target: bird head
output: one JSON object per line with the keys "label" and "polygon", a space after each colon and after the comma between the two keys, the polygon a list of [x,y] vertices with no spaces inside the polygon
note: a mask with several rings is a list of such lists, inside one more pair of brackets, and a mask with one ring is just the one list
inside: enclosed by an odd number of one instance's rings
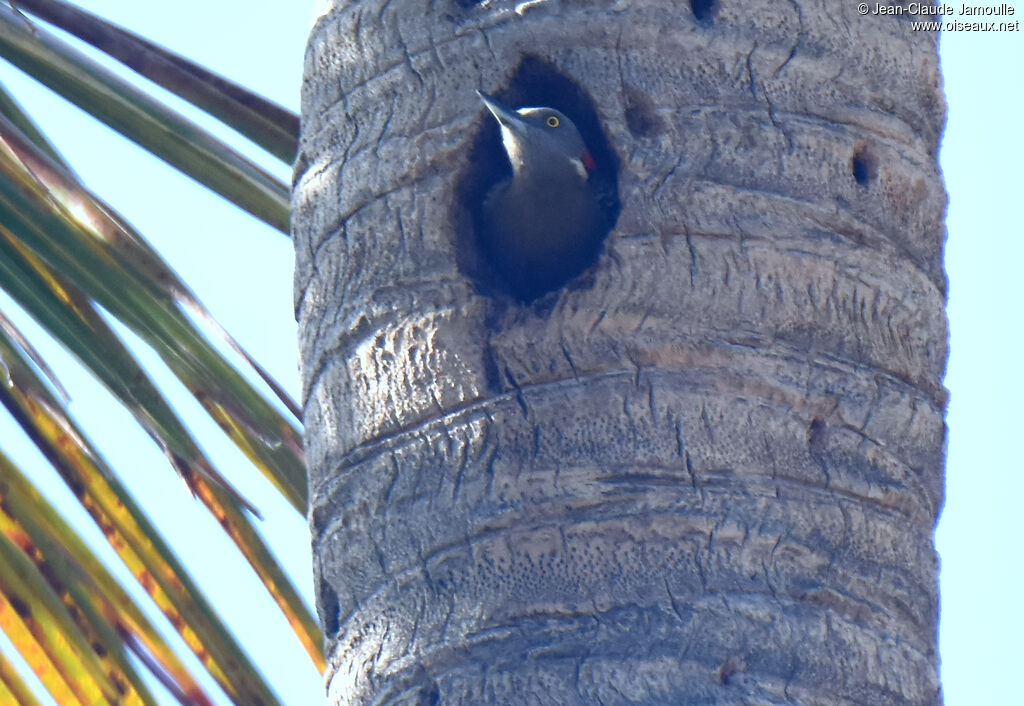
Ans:
{"label": "bird head", "polygon": [[487,94],[477,91],[484,104],[499,123],[503,145],[516,176],[524,173],[535,174],[556,173],[570,168],[585,182],[596,165],[577,128],[569,118],[559,111],[548,107],[522,107],[514,110],[505,106]]}

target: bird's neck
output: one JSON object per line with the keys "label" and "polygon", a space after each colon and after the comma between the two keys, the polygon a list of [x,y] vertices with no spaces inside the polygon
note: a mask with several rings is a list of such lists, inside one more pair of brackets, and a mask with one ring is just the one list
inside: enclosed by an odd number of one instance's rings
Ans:
{"label": "bird's neck", "polygon": [[581,161],[558,156],[549,160],[534,162],[526,162],[515,160],[511,163],[513,167],[512,190],[524,193],[529,192],[556,193],[566,190],[583,190],[587,188],[589,176]]}

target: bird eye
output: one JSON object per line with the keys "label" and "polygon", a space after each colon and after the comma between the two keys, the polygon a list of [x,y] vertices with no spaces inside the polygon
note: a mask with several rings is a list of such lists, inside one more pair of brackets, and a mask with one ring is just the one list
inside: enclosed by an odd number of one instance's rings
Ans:
{"label": "bird eye", "polygon": [[560,123],[559,117],[551,115],[546,118],[546,123],[548,127],[554,128],[558,127]]}

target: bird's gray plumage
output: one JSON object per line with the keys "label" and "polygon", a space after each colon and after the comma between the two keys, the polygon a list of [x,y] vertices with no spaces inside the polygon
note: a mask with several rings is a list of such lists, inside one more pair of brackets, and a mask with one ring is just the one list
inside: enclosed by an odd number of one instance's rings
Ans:
{"label": "bird's gray plumage", "polygon": [[590,179],[594,162],[573,122],[558,110],[545,107],[528,107],[511,110],[486,94],[480,93],[481,98],[500,125],[503,145],[512,167],[512,175],[492,188],[483,203],[481,242],[489,259],[515,295],[527,301],[562,285],[595,261],[609,224],[608,215],[602,208]]}

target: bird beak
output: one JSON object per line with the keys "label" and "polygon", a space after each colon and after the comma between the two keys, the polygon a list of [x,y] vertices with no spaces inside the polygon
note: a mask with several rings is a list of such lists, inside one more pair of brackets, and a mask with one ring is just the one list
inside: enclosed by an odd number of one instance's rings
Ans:
{"label": "bird beak", "polygon": [[477,92],[482,101],[502,127],[521,133],[528,125],[515,111],[505,106],[489,95],[481,91],[477,90]]}

